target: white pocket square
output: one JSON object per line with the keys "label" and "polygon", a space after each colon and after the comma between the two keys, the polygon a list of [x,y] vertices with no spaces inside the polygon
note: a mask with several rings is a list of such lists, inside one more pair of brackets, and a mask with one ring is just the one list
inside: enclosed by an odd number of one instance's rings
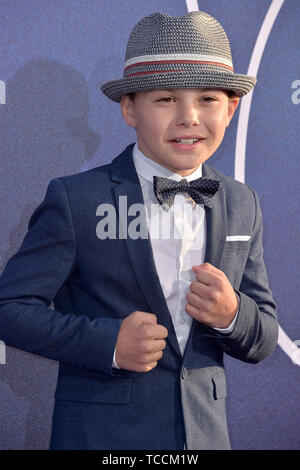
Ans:
{"label": "white pocket square", "polygon": [[231,235],[226,237],[226,241],[246,241],[250,240],[251,236],[249,235]]}

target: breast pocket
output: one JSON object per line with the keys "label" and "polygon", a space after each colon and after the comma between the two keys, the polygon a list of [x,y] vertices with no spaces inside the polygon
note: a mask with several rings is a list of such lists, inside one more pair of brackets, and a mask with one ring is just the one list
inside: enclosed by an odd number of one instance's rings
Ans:
{"label": "breast pocket", "polygon": [[109,403],[122,404],[129,403],[131,399],[132,389],[132,377],[106,377],[96,378],[77,376],[62,376],[64,377],[59,377],[55,394],[55,399],[60,400],[95,403]]}
{"label": "breast pocket", "polygon": [[219,269],[225,273],[231,284],[234,288],[239,289],[242,278],[247,261],[250,248],[251,244],[250,240],[245,241],[237,240],[235,241],[226,241]]}
{"label": "breast pocket", "polygon": [[224,252],[239,251],[249,251],[251,241],[250,237],[249,239],[241,240],[233,240],[227,239],[225,242],[224,248]]}

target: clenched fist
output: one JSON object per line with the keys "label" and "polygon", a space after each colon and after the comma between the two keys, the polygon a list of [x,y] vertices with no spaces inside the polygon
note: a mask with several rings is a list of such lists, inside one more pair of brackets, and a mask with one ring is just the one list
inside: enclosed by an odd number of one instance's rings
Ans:
{"label": "clenched fist", "polygon": [[190,284],[190,290],[186,296],[187,302],[185,310],[189,315],[198,321],[211,327],[222,328],[228,328],[235,316],[238,309],[238,301],[234,290],[224,272],[207,263],[198,266],[193,266],[193,270],[196,276],[196,280]]}
{"label": "clenched fist", "polygon": [[163,355],[163,350],[166,346],[165,338],[168,336],[168,331],[164,326],[157,324],[157,317],[153,314],[141,311],[135,311],[130,314],[122,321],[116,345],[116,362],[120,368],[132,371],[141,372],[147,372],[156,367],[158,361]]}

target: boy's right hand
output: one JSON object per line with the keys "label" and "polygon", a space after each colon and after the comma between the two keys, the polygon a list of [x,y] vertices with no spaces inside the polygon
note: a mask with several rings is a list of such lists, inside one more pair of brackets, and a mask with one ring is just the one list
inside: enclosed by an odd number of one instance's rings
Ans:
{"label": "boy's right hand", "polygon": [[116,362],[120,368],[132,371],[141,372],[147,372],[156,367],[158,361],[163,355],[163,350],[166,346],[165,338],[168,336],[168,330],[163,326],[157,324],[157,318],[155,314],[139,311],[135,311],[130,314],[122,321],[116,345]]}

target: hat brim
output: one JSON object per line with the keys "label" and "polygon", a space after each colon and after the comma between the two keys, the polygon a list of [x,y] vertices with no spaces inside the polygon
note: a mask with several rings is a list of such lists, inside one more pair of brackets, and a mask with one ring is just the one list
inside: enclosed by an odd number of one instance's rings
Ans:
{"label": "hat brim", "polygon": [[188,72],[184,71],[180,72],[171,72],[136,75],[131,77],[110,81],[105,83],[101,86],[101,90],[107,97],[116,102],[120,102],[123,95],[128,93],[153,89],[176,88],[218,88],[231,90],[241,97],[247,94],[253,88],[257,81],[255,77],[239,74],[213,71],[209,70],[198,72]]}

